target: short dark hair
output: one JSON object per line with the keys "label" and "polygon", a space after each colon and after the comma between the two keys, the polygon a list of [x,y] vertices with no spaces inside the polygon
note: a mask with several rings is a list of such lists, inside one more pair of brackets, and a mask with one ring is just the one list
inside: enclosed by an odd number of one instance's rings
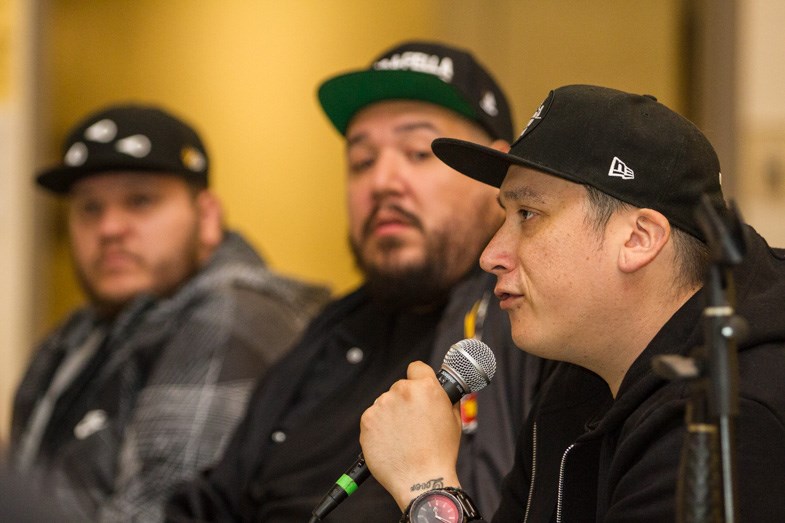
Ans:
{"label": "short dark hair", "polygon": [[[678,283],[680,287],[693,287],[702,283],[705,277],[709,262],[709,251],[707,245],[692,235],[673,225],[671,229],[677,267]],[[587,216],[587,221],[598,235],[602,234],[610,219],[616,212],[633,207],[629,204],[611,196],[589,185],[585,185],[590,212]]]}

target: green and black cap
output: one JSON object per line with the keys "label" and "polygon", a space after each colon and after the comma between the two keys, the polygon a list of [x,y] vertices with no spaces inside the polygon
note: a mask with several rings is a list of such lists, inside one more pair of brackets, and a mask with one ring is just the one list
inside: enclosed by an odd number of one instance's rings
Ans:
{"label": "green and black cap", "polygon": [[373,103],[386,100],[416,100],[428,102],[447,108],[479,124],[493,138],[511,141],[513,134],[511,110],[505,95],[490,73],[468,51],[432,42],[412,41],[394,47],[375,59],[367,69],[345,73],[328,79],[319,87],[318,97],[322,107],[333,124],[340,133],[345,135],[349,122],[358,111]]}

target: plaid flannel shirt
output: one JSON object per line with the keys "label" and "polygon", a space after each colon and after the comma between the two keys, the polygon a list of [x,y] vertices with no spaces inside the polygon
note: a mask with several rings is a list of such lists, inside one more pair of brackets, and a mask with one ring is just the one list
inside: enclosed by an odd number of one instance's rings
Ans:
{"label": "plaid flannel shirt", "polygon": [[[163,518],[161,505],[173,488],[219,458],[227,441],[243,412],[254,381],[284,352],[329,296],[327,290],[273,274],[248,244],[236,233],[230,233],[206,266],[171,297],[157,300],[141,295],[114,320],[102,345],[100,364],[89,365],[56,405],[44,435],[34,472],[53,484],[63,505],[77,518],[104,521],[155,521]],[[83,343],[96,321],[94,310],[88,307],[76,312],[40,345],[16,394],[11,445],[17,445],[24,436],[29,418],[66,353]]]}

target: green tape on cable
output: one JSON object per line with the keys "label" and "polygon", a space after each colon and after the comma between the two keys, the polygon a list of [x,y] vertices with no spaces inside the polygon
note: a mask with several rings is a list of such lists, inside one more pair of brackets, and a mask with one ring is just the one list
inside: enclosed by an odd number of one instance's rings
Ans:
{"label": "green tape on cable", "polygon": [[358,486],[354,481],[354,480],[344,473],[335,483],[342,488],[348,495],[350,495],[357,490]]}

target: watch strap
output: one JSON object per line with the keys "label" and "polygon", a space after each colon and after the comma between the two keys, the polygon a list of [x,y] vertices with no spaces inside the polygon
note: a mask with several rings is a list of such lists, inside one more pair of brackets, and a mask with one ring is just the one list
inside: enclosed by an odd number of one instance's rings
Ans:
{"label": "watch strap", "polygon": [[464,521],[466,522],[477,521],[483,519],[479,511],[473,501],[465,491],[461,489],[452,487],[445,487],[444,490],[454,495],[459,501],[464,513]]}

